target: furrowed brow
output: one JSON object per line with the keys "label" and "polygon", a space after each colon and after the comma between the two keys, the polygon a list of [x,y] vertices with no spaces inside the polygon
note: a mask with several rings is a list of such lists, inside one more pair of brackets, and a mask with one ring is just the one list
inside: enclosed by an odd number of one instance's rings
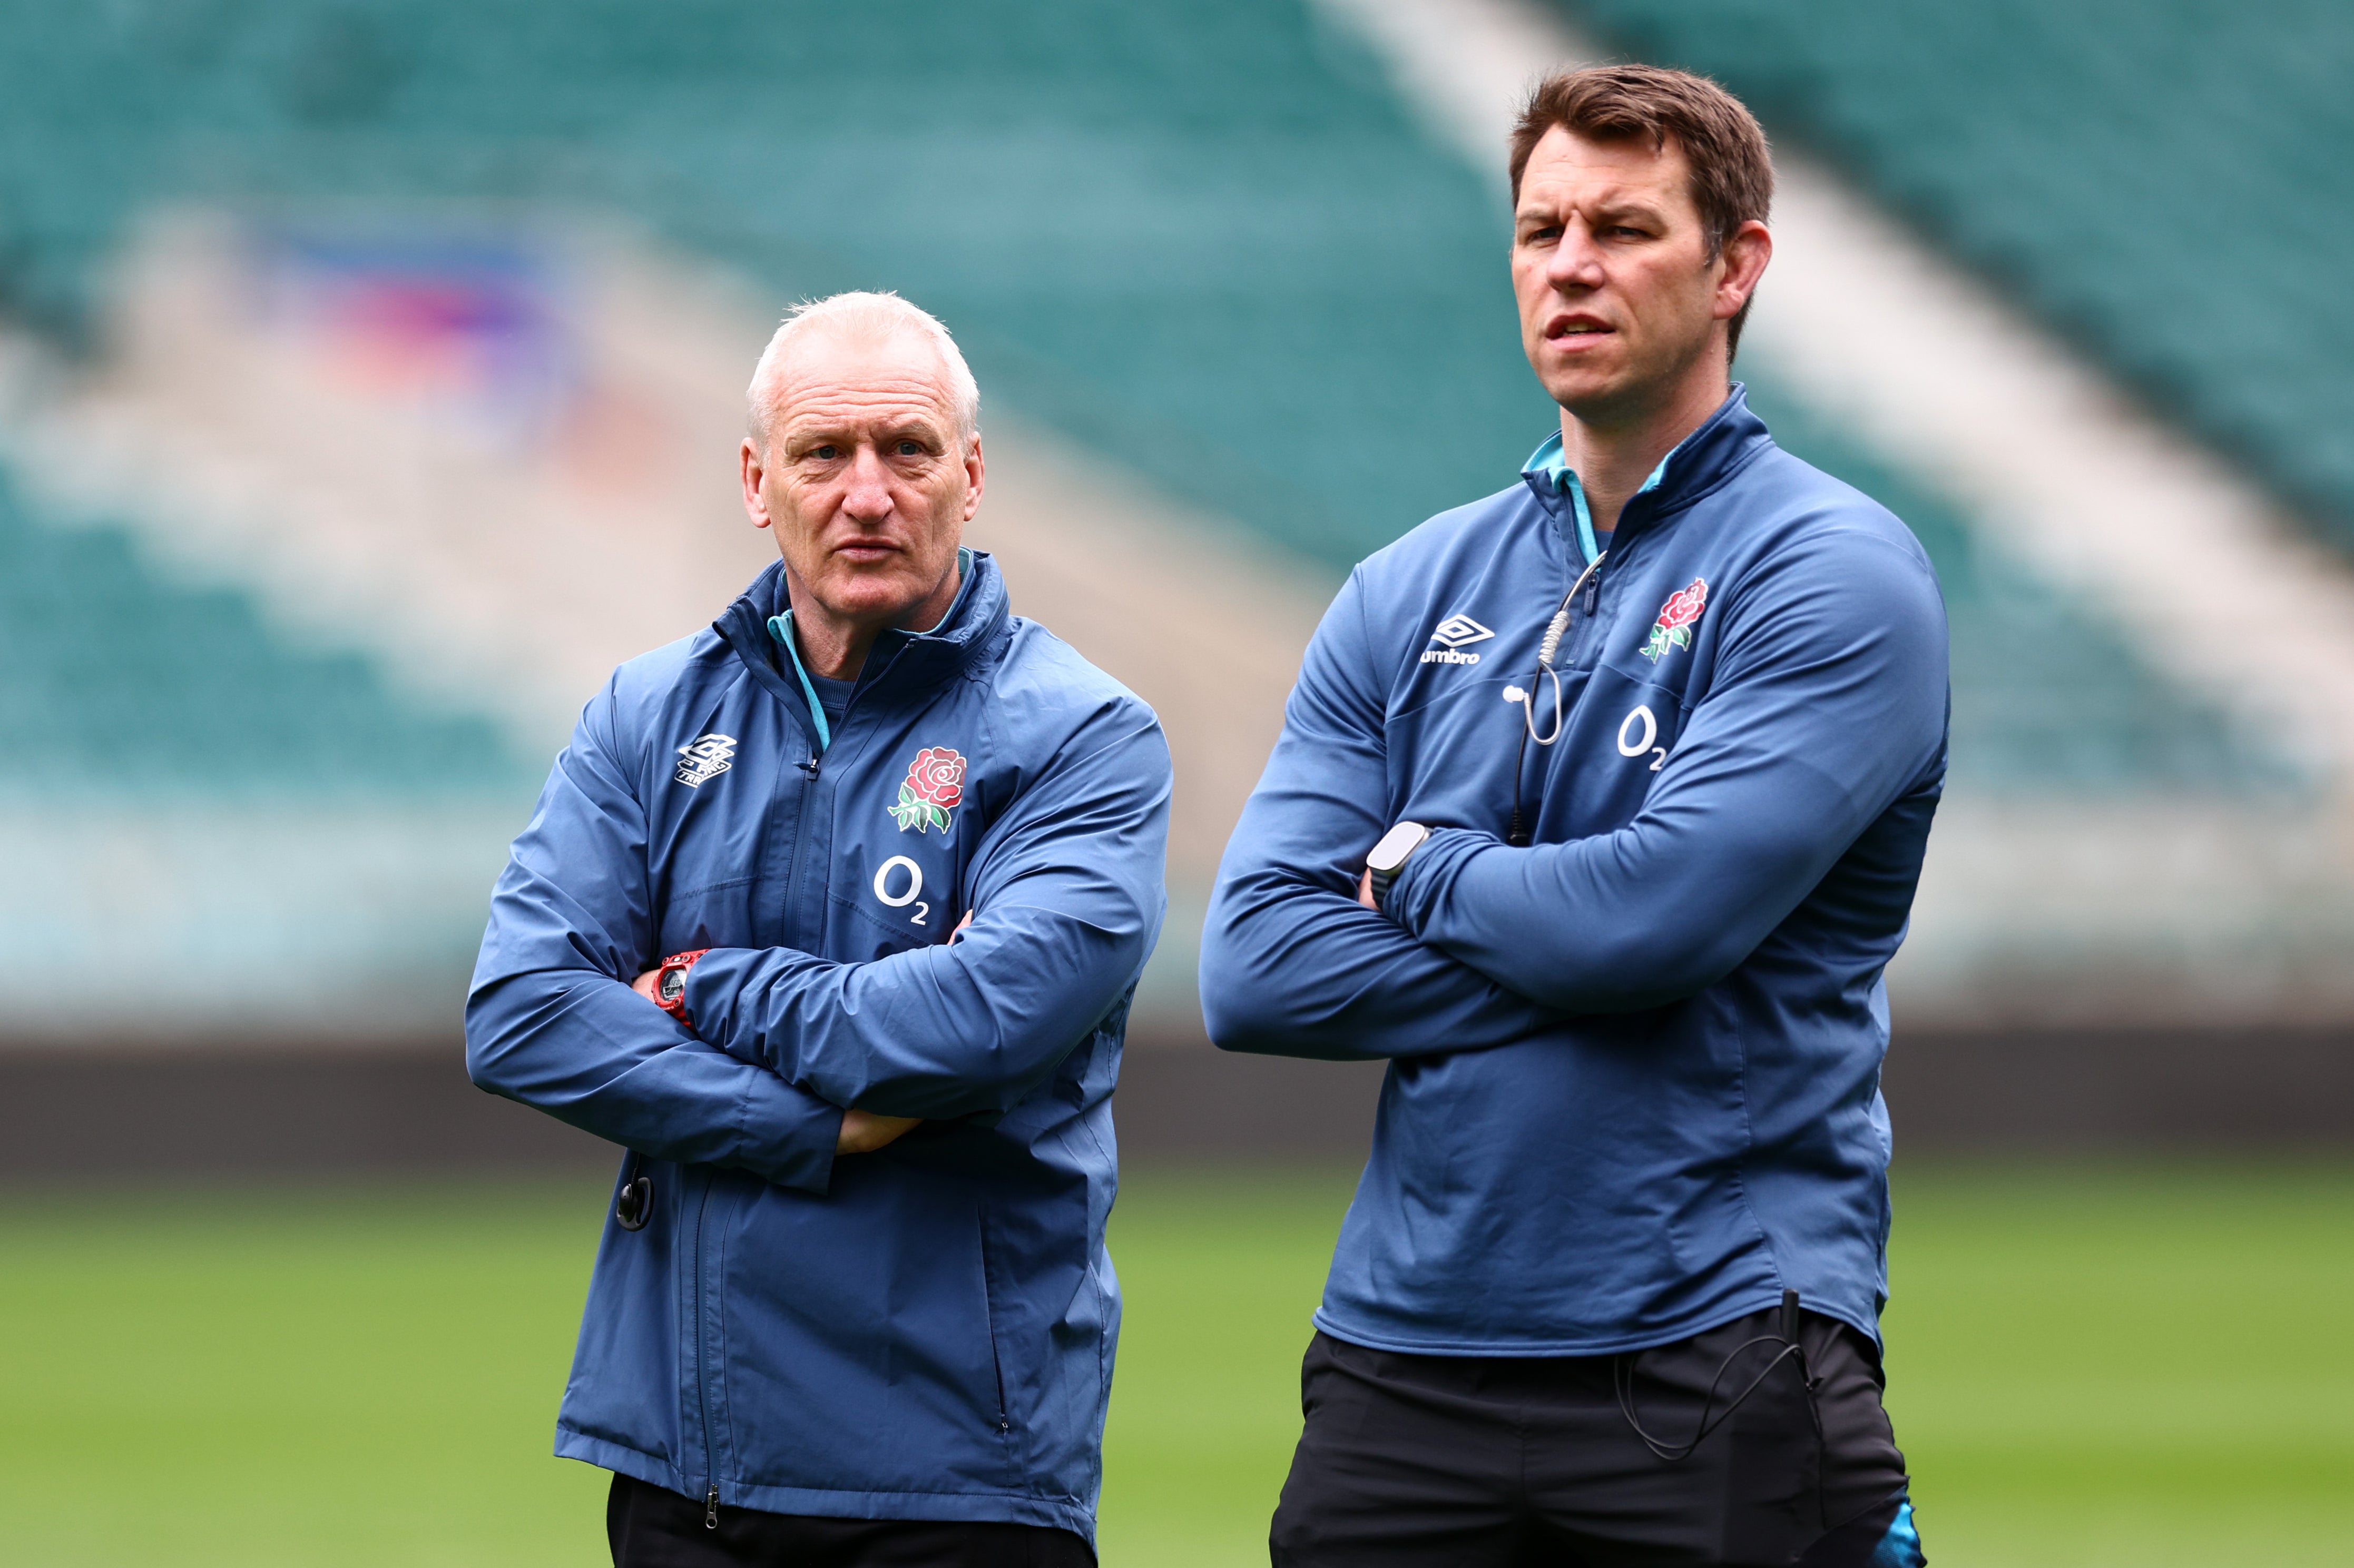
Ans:
{"label": "furrowed brow", "polygon": [[1595,205],[1592,220],[1596,226],[1629,222],[1664,228],[1668,220],[1664,211],[1653,204],[1635,198],[1623,197],[1612,199]]}
{"label": "furrowed brow", "polygon": [[811,418],[804,422],[789,423],[781,437],[787,450],[801,454],[822,445],[855,446],[869,437],[881,445],[913,439],[943,448],[948,444],[947,424],[928,414],[912,413],[882,421],[854,416]]}

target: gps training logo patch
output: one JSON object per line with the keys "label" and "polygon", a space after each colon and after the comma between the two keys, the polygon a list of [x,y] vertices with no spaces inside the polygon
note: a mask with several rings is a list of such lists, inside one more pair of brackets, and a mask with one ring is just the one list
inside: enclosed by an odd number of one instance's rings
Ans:
{"label": "gps training logo patch", "polygon": [[676,782],[694,788],[729,769],[737,742],[735,738],[716,733],[706,734],[675,749],[682,760],[674,775]]}
{"label": "gps training logo patch", "polygon": [[1654,663],[1671,649],[1689,649],[1692,637],[1691,627],[1699,620],[1706,605],[1707,584],[1697,577],[1691,584],[1671,596],[1661,608],[1656,622],[1640,652]]}
{"label": "gps training logo patch", "polygon": [[967,760],[953,748],[926,747],[917,754],[899,791],[897,802],[887,808],[902,832],[913,827],[920,833],[936,827],[945,834],[950,830],[950,812],[960,803]]}

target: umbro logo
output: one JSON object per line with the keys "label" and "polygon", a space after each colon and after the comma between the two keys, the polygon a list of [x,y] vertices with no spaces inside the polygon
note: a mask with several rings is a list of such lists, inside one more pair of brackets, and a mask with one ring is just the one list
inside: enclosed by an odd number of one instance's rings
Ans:
{"label": "umbro logo", "polygon": [[1490,639],[1496,634],[1468,616],[1456,612],[1442,620],[1431,634],[1429,641],[1443,646],[1426,650],[1421,656],[1421,663],[1477,664],[1481,657],[1478,652],[1466,653],[1460,651],[1465,645]]}
{"label": "umbro logo", "polygon": [[1460,613],[1448,616],[1436,628],[1430,640],[1451,649],[1492,638],[1495,634],[1481,624]]}
{"label": "umbro logo", "polygon": [[729,769],[737,742],[735,738],[715,732],[699,737],[676,749],[683,760],[674,776],[676,782],[695,787]]}

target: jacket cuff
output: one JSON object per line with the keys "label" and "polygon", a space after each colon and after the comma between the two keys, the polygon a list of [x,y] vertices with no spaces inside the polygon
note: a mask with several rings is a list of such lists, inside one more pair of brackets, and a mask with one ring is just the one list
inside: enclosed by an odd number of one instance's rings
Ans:
{"label": "jacket cuff", "polygon": [[758,1011],[742,1006],[746,984],[755,982],[772,987],[800,969],[821,967],[821,961],[792,948],[711,948],[686,971],[684,1000],[690,1026],[699,1037],[730,1054],[791,1077],[797,1065],[785,1059],[786,1052],[760,1041]]}
{"label": "jacket cuff", "polygon": [[684,973],[682,997],[686,1026],[707,1043],[726,1049],[725,1039],[743,966],[739,960],[751,955],[749,949],[708,948]]}
{"label": "jacket cuff", "polygon": [[823,1197],[828,1190],[843,1115],[842,1109],[777,1078],[746,1097],[740,1134],[747,1153],[743,1163],[773,1183]]}
{"label": "jacket cuff", "polygon": [[1462,868],[1479,853],[1506,847],[1492,833],[1463,829],[1437,829],[1407,859],[1382,901],[1384,912],[1410,935],[1418,939],[1444,906]]}

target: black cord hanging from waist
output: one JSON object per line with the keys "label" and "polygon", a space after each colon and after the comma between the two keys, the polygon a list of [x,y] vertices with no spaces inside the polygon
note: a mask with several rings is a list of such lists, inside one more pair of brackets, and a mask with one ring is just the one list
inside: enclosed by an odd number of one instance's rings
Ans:
{"label": "black cord hanging from waist", "polygon": [[[1700,1423],[1688,1443],[1671,1445],[1655,1436],[1642,1425],[1635,1406],[1634,1376],[1641,1351],[1614,1356],[1612,1362],[1614,1390],[1621,1413],[1637,1437],[1662,1462],[1674,1463],[1689,1457],[1707,1436],[1729,1419],[1784,1361],[1796,1359],[1803,1386],[1811,1393],[1817,1385],[1808,1369],[1805,1349],[1800,1341],[1798,1298],[1796,1290],[1786,1289],[1782,1297],[1779,1332],[1753,1337],[1733,1349],[1721,1362],[1704,1397]],[[1735,1360],[1752,1347],[1776,1343],[1782,1347],[1738,1394],[1712,1415],[1711,1412],[1719,1389]]]}

